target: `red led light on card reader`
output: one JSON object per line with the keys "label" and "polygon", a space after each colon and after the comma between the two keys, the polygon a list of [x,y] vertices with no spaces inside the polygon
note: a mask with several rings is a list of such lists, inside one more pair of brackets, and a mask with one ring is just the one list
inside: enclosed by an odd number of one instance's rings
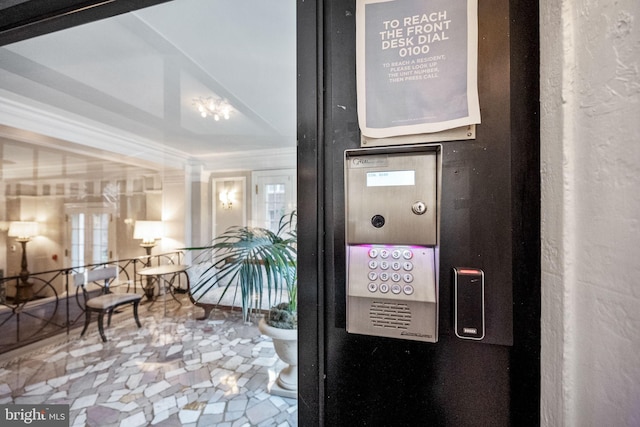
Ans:
{"label": "red led light on card reader", "polygon": [[481,270],[475,269],[458,269],[457,272],[462,275],[477,275],[481,274]]}

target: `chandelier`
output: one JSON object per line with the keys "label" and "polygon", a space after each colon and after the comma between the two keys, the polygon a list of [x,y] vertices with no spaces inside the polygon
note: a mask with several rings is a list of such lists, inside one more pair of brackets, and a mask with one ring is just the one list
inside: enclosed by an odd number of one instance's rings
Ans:
{"label": "chandelier", "polygon": [[193,100],[196,107],[202,117],[212,116],[214,120],[219,121],[221,117],[228,120],[233,109],[226,99],[215,99],[210,97],[206,98],[200,97]]}

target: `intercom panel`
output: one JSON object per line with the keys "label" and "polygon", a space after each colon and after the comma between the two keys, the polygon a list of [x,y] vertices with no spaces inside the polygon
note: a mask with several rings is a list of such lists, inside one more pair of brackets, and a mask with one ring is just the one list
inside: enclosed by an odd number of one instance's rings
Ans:
{"label": "intercom panel", "polygon": [[401,149],[371,149],[349,150],[345,152],[346,258],[347,332],[429,342],[436,342],[438,337],[439,195],[441,169],[440,146],[429,145]]}

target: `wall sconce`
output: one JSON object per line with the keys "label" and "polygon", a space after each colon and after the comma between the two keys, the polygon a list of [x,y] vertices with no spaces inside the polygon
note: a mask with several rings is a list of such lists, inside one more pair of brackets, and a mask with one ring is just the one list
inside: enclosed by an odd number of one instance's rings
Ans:
{"label": "wall sconce", "polygon": [[28,281],[29,277],[26,250],[26,245],[32,238],[38,234],[38,222],[31,222],[17,221],[10,224],[8,232],[8,236],[15,237],[17,242],[21,243],[22,249],[22,253],[20,277],[20,282],[17,286],[15,300],[17,302],[27,301],[33,298],[32,283]]}
{"label": "wall sconce", "polygon": [[232,209],[233,204],[235,200],[235,187],[233,181],[224,181],[224,185],[219,194],[219,199],[221,203],[223,209]]}
{"label": "wall sconce", "polygon": [[144,248],[147,256],[150,256],[152,248],[156,245],[156,240],[161,239],[163,234],[163,230],[162,221],[136,221],[135,223],[133,239],[142,239],[140,246]]}
{"label": "wall sconce", "polygon": [[232,192],[228,190],[222,190],[219,195],[219,199],[222,205],[223,209],[231,209],[233,204],[233,192]]}

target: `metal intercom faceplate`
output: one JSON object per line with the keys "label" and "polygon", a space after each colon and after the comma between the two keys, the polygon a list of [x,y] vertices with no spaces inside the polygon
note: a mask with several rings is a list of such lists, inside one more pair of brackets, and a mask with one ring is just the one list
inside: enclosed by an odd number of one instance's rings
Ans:
{"label": "metal intercom faceplate", "polygon": [[438,341],[439,195],[441,172],[440,145],[397,148],[352,150],[345,151],[345,181],[347,280],[347,332],[430,342]]}

